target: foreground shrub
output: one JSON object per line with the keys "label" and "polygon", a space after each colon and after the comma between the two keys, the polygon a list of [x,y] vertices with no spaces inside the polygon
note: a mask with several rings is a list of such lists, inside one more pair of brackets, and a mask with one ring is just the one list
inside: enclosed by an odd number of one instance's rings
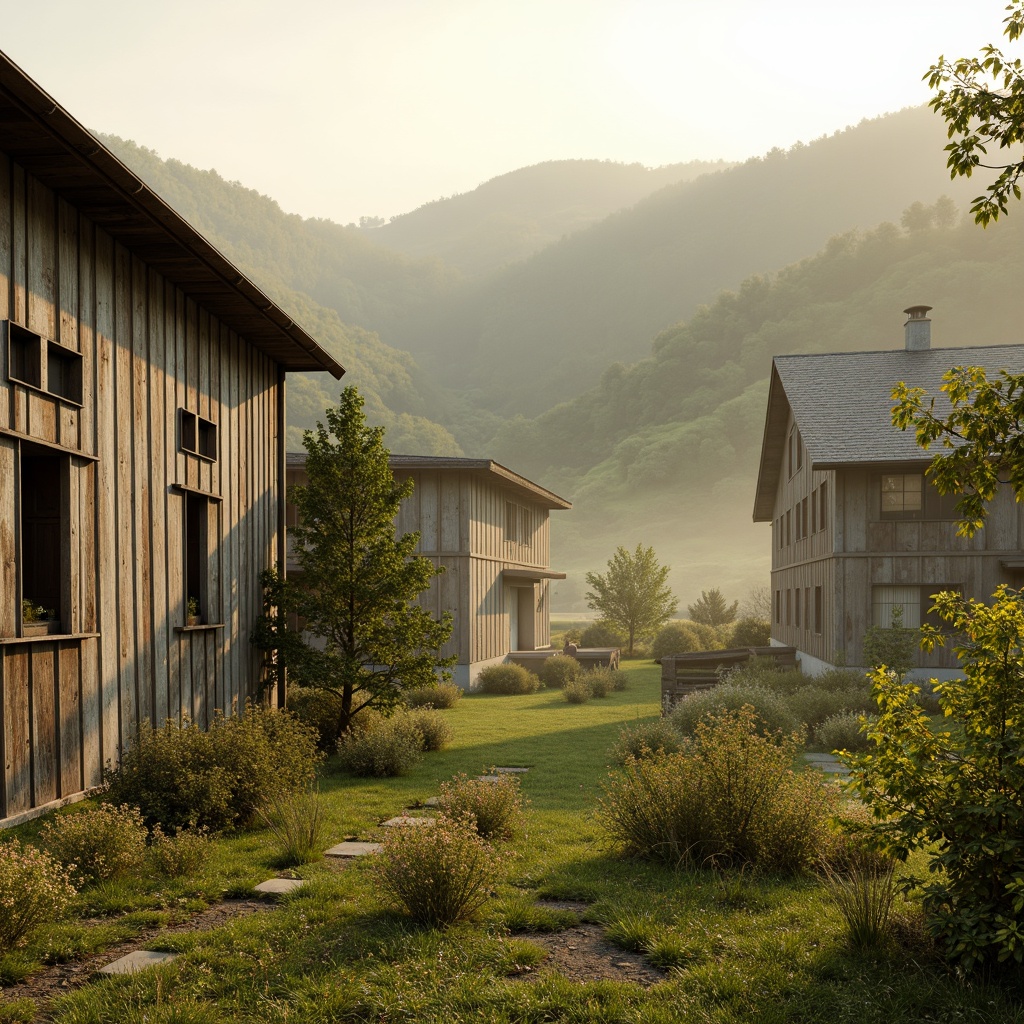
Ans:
{"label": "foreground shrub", "polygon": [[518,775],[511,773],[498,774],[496,781],[488,781],[481,779],[470,779],[461,774],[441,786],[438,801],[439,810],[447,817],[471,822],[480,836],[490,839],[511,839],[522,826],[524,817],[522,797]]}
{"label": "foreground shrub", "polygon": [[798,873],[811,866],[828,830],[828,821],[835,798],[814,774],[794,771],[792,765],[798,749],[798,738],[793,736],[774,742],[763,735],[753,708],[745,707],[737,711],[714,714],[698,722],[693,737],[687,739],[680,752],[641,759],[630,758],[608,786],[601,804],[601,816],[608,833],[627,855],[664,861],[672,865],[735,867],[749,865],[780,873]]}
{"label": "foreground shrub", "polygon": [[481,693],[496,694],[525,694],[537,692],[541,686],[540,677],[521,666],[509,663],[490,666],[483,669],[477,677],[478,689]]}
{"label": "foreground shrub", "polygon": [[161,729],[153,730],[145,723],[135,744],[125,753],[119,766],[107,773],[108,797],[111,803],[137,805],[147,826],[159,825],[167,831],[200,826],[214,831],[249,825],[254,819],[263,794],[271,789],[296,790],[311,782],[322,756],[316,747],[316,734],[288,713],[247,704],[244,716],[227,718],[218,714],[208,731],[188,722],[167,721]]}
{"label": "foreground shrub", "polygon": [[260,809],[260,817],[275,837],[278,864],[283,867],[302,865],[319,859],[323,851],[327,824],[325,807],[317,789],[311,786],[301,791],[283,794],[279,792],[269,794]]}
{"label": "foreground shrub", "polygon": [[31,846],[22,846],[16,839],[0,842],[0,951],[5,951],[18,946],[36,925],[58,919],[76,893],[66,870],[48,854]]}
{"label": "foreground shrub", "polygon": [[676,702],[669,717],[672,727],[682,736],[694,735],[700,722],[720,715],[724,712],[735,712],[745,707],[753,708],[754,719],[760,732],[766,736],[787,735],[798,725],[784,700],[764,687],[729,681],[704,690],[689,694]]}
{"label": "foreground shrub", "polygon": [[[935,685],[945,724],[935,730],[918,703],[919,688],[880,670],[871,676],[879,716],[868,731],[875,748],[850,762],[859,793],[875,814],[874,836],[901,859],[920,848],[929,857],[931,870],[922,892],[927,928],[949,956],[966,969],[1024,961],[1024,934],[1021,929],[1024,877],[1021,868],[1021,845],[1024,829],[1024,600],[1020,594],[1000,585],[990,606],[949,592],[937,595],[936,610],[953,628],[963,678]],[[945,638],[926,627],[923,631],[929,647]]]}
{"label": "foreground shrub", "polygon": [[620,764],[625,764],[629,758],[647,758],[660,754],[679,752],[683,742],[680,736],[667,720],[659,719],[651,722],[642,722],[622,729],[612,751],[614,759]]}
{"label": "foreground shrub", "polygon": [[561,689],[569,682],[578,678],[582,673],[581,666],[575,658],[562,654],[557,654],[552,657],[545,659],[540,668],[539,676],[544,686],[553,689]]}
{"label": "foreground shrub", "polygon": [[767,619],[760,619],[753,617],[743,617],[733,624],[731,635],[729,639],[730,646],[737,648],[750,647],[764,647],[770,645],[771,625]]}
{"label": "foreground shrub", "polygon": [[385,718],[371,728],[351,732],[344,737],[338,748],[338,758],[343,769],[354,775],[362,777],[392,777],[405,774],[418,763],[422,755],[423,735],[406,720],[398,716],[397,720]]}
{"label": "foreground shrub", "polygon": [[406,704],[409,708],[431,707],[437,709],[450,709],[463,697],[463,690],[454,683],[444,682],[436,685],[416,688],[405,691],[403,696]]}
{"label": "foreground shrub", "polygon": [[580,678],[567,681],[563,688],[563,694],[566,701],[572,704],[581,704],[589,701],[594,695],[588,680],[584,678]]}
{"label": "foreground shrub", "polygon": [[342,716],[341,696],[331,691],[317,687],[305,687],[289,685],[287,701],[288,711],[294,715],[301,723],[316,732],[318,749],[328,752],[333,752],[337,746]]}
{"label": "foreground shrub", "polygon": [[502,872],[504,858],[478,834],[471,822],[440,816],[433,827],[414,827],[391,829],[383,842],[381,851],[373,858],[371,870],[379,889],[408,912],[415,921],[433,927],[445,927],[470,918],[486,903]]}
{"label": "foreground shrub", "polygon": [[209,836],[205,829],[181,829],[176,834],[166,835],[159,825],[153,827],[150,838],[150,859],[157,870],[166,876],[176,878],[197,873],[202,867],[209,855]]}
{"label": "foreground shrub", "polygon": [[454,734],[452,728],[447,719],[441,712],[430,708],[422,708],[397,714],[394,719],[405,723],[420,736],[420,749],[426,752],[439,751],[451,744]]}
{"label": "foreground shrub", "polygon": [[98,807],[55,817],[42,828],[39,837],[44,847],[67,868],[73,868],[80,885],[129,873],[139,867],[145,858],[147,833],[141,814],[136,808],[103,803]]}

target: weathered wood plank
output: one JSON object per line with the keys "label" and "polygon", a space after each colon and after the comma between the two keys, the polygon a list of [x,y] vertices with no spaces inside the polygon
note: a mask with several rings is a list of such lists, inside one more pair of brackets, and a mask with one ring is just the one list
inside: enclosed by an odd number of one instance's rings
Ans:
{"label": "weathered wood plank", "polygon": [[34,178],[28,177],[26,190],[28,231],[27,236],[27,278],[28,298],[26,327],[48,339],[56,338],[56,205],[53,193]]}
{"label": "weathered wood plank", "polygon": [[59,646],[57,654],[59,703],[56,718],[60,758],[60,787],[58,796],[68,796],[82,791],[84,787],[83,776],[82,726],[81,717],[81,666],[80,651],[77,643],[64,643]]}
{"label": "weathered wood plank", "polygon": [[12,294],[11,316],[18,324],[27,325],[27,230],[28,226],[26,190],[27,186],[25,170],[15,163],[12,167],[11,185],[12,193],[12,256],[11,260]]}
{"label": "weathered wood plank", "polygon": [[101,682],[98,663],[98,641],[94,637],[81,641],[80,675],[82,747],[82,775],[83,787],[87,789],[99,785],[102,780],[102,733],[103,727]]}
{"label": "weathered wood plank", "polygon": [[150,565],[151,569],[150,586],[151,591],[153,700],[151,712],[153,724],[159,728],[169,716],[169,638],[167,582],[167,542],[170,494],[168,485],[166,451],[169,429],[173,430],[173,406],[169,415],[166,406],[166,384],[165,377],[167,329],[164,282],[155,274],[150,274],[148,282],[149,383],[150,419],[152,424],[149,458],[153,514],[151,533]]}
{"label": "weathered wood plank", "polygon": [[17,449],[16,442],[9,438],[0,437],[0,636],[9,637],[16,635],[16,609],[18,590],[16,559],[17,544],[16,529],[16,469]]}
{"label": "weathered wood plank", "polygon": [[32,644],[32,651],[30,655],[33,783],[32,806],[37,806],[56,799],[59,774],[56,712],[57,708],[56,686],[55,644]]}
{"label": "weathered wood plank", "polygon": [[5,797],[4,816],[9,816],[29,809],[32,805],[31,733],[29,692],[30,686],[30,650],[28,646],[1,648],[3,689],[0,722],[4,738],[4,763]]}

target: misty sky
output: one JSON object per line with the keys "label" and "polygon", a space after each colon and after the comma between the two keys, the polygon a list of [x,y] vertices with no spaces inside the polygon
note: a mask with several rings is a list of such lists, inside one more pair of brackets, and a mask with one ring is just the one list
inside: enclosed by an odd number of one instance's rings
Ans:
{"label": "misty sky", "polygon": [[921,77],[938,56],[974,55],[985,42],[1001,42],[1005,0],[837,0],[348,0],[162,0],[39,0],[33,5],[4,0],[0,47],[84,124],[137,142],[274,196],[287,211],[350,222],[364,215],[392,216],[439,197],[470,190],[489,177],[544,160],[585,157],[658,165],[695,159],[739,159],[820,136],[868,117],[928,100]]}

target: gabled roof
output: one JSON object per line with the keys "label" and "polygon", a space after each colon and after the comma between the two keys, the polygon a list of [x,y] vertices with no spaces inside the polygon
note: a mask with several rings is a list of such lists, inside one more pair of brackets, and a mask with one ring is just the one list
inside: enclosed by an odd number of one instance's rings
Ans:
{"label": "gabled roof", "polygon": [[325,370],[340,378],[345,369],[208,242],[12,61],[0,51],[0,150],[71,205],[232,329],[286,370],[301,371]]}
{"label": "gabled roof", "polygon": [[[393,454],[388,458],[392,470],[408,471],[421,470],[447,470],[468,472],[494,478],[534,504],[539,504],[550,509],[571,510],[572,503],[492,460],[441,456],[422,456]],[[305,453],[288,453],[286,459],[288,468],[304,468],[306,458]]]}
{"label": "gabled roof", "polygon": [[1003,369],[1024,374],[1024,345],[817,354],[774,357],[754,510],[754,521],[771,521],[782,466],[789,412],[793,413],[813,469],[832,469],[843,465],[927,462],[935,455],[918,448],[913,431],[900,431],[891,424],[892,390],[898,382],[924,388],[929,398],[934,396],[936,413],[941,416],[949,411],[949,402],[940,390],[943,374],[955,366],[982,366],[991,374]]}

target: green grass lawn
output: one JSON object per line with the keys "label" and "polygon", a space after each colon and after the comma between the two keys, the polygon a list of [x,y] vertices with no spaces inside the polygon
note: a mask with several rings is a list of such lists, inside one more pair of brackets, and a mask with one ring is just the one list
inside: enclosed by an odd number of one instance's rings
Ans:
{"label": "green grass lawn", "polygon": [[[691,873],[622,860],[607,846],[596,811],[619,727],[659,713],[659,669],[650,662],[626,662],[629,689],[583,705],[569,705],[558,691],[524,696],[470,696],[448,712],[456,737],[451,749],[426,756],[414,772],[395,780],[358,780],[327,772],[321,789],[330,807],[332,840],[377,837],[381,821],[438,792],[439,785],[461,771],[473,776],[494,765],[530,767],[521,782],[529,802],[526,832],[512,844],[517,855],[501,888],[476,921],[443,932],[417,927],[377,898],[364,862],[340,870],[321,862],[299,870],[310,883],[271,912],[250,916],[210,932],[173,933],[146,945],[183,954],[171,965],[134,977],[95,981],[50,1005],[47,1018],[60,1022],[379,1022],[794,1022],[1024,1022],[1020,993],[992,982],[964,981],[947,971],[909,924],[892,946],[865,956],[848,950],[838,916],[818,882]],[[273,873],[273,848],[266,832],[253,831],[218,840],[201,878],[185,881],[131,879],[89,889],[79,898],[78,919],[41,931],[23,952],[0,954],[0,983],[8,983],[48,961],[78,958],[152,924],[182,917],[224,893],[240,894]],[[630,983],[573,981],[545,971],[539,948],[522,933],[564,927],[576,918],[536,906],[542,897],[585,901],[584,919],[601,925],[624,946],[644,948],[651,962],[665,971],[664,981],[648,989]],[[30,1020],[30,1006],[0,1002],[0,1020]],[[36,825],[19,830],[28,839]]]}

